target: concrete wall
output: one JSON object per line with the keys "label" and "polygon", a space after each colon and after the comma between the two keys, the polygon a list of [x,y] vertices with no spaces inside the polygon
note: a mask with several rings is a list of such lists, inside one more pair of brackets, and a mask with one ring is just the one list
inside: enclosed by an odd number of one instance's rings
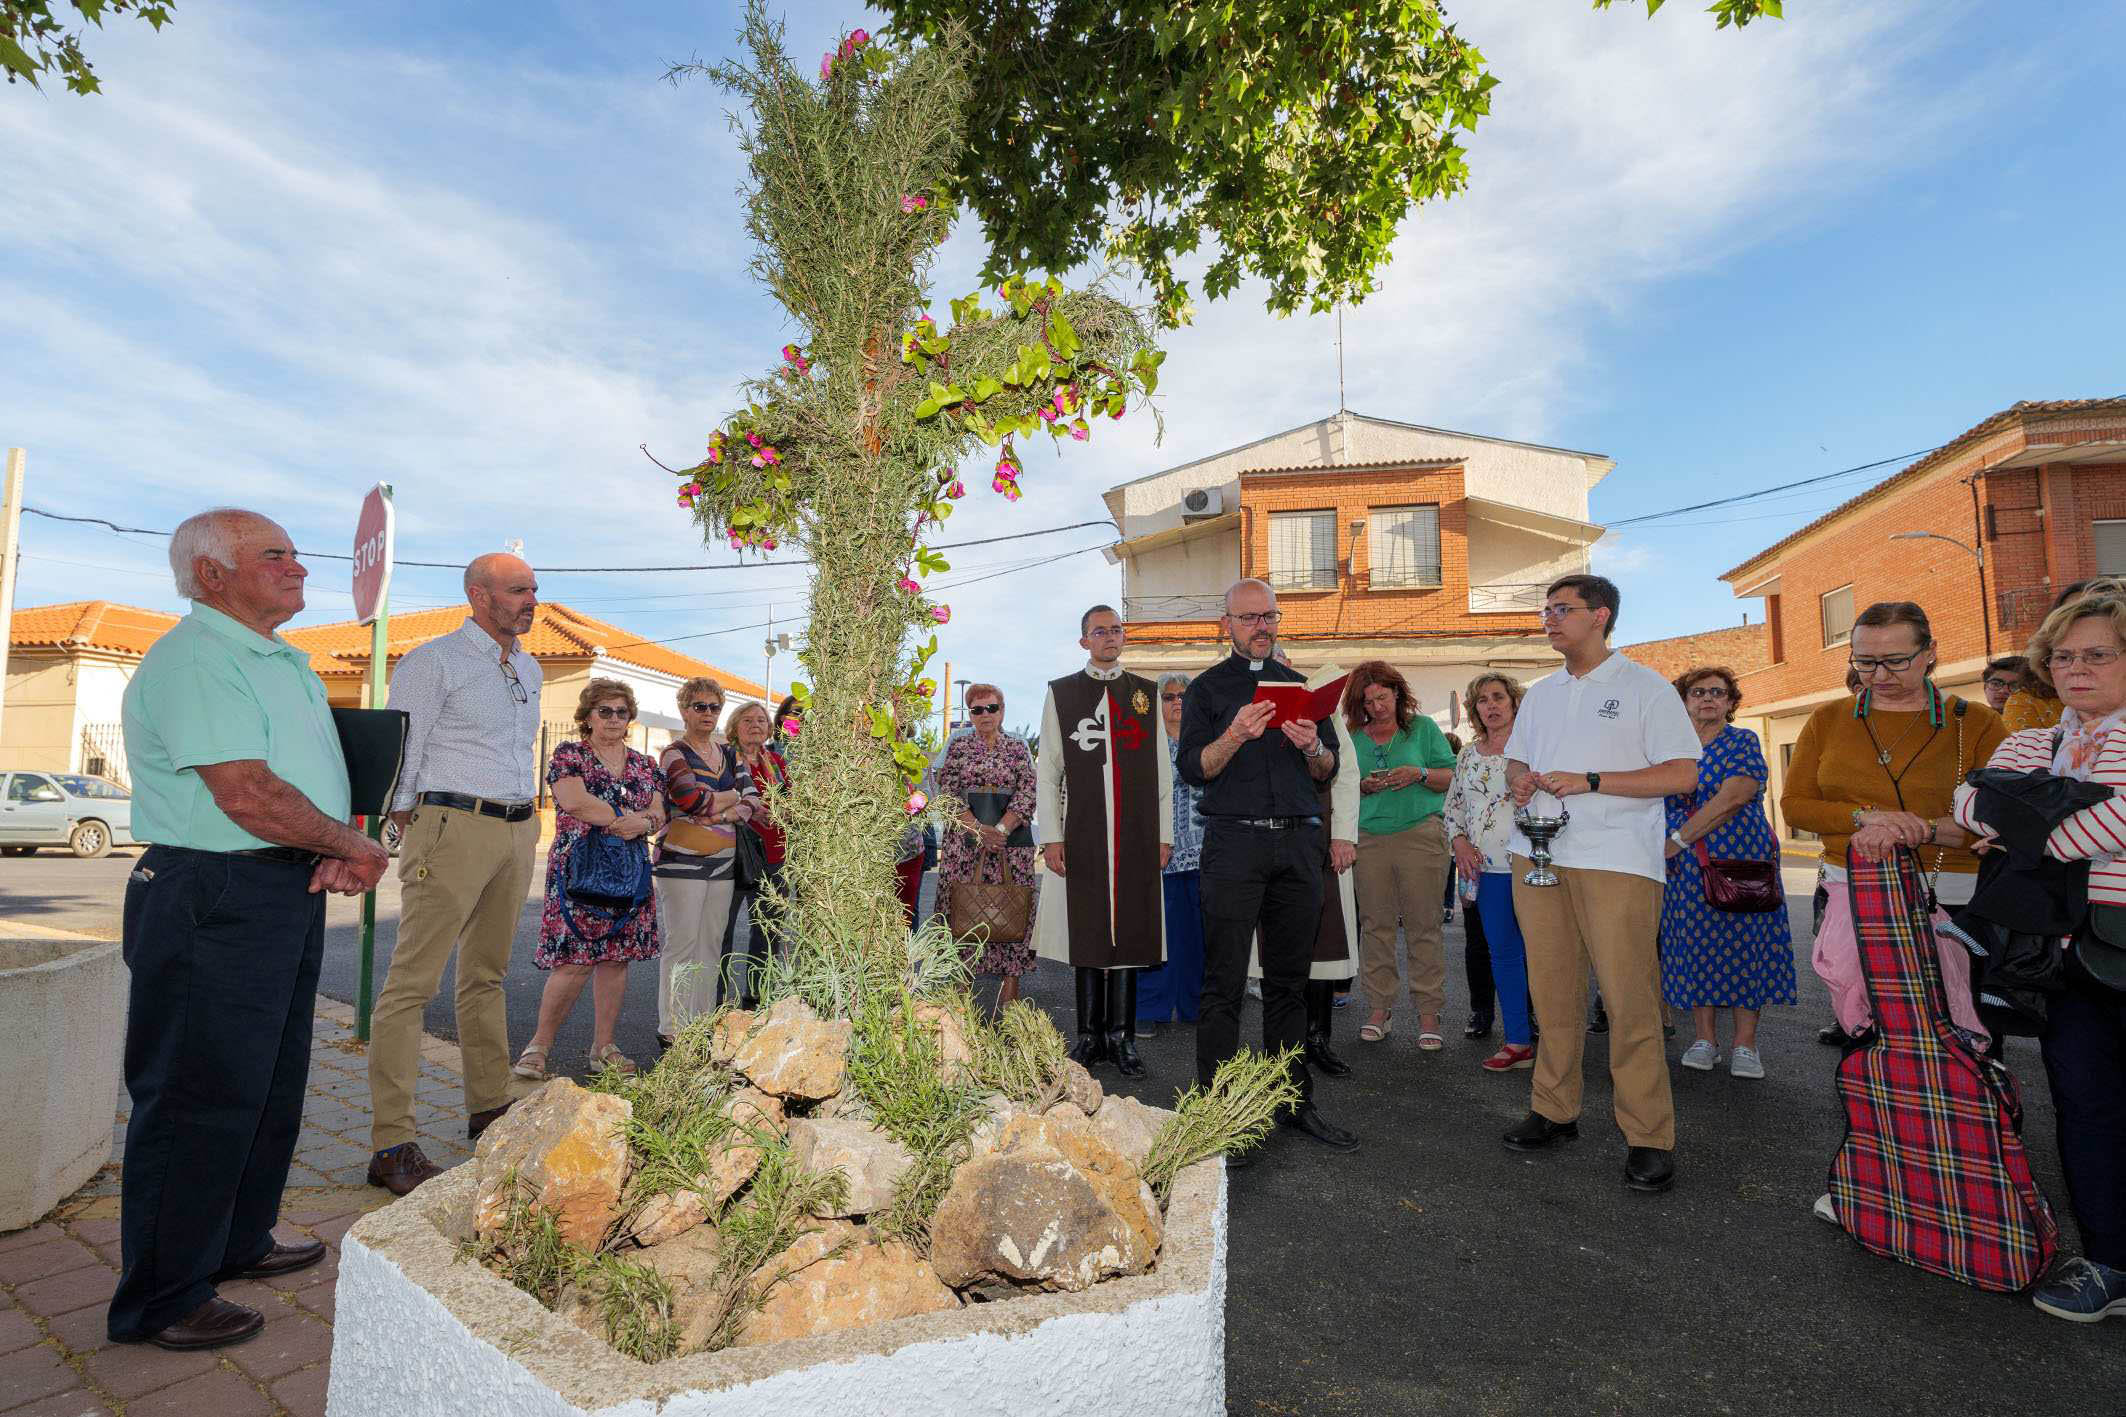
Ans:
{"label": "concrete wall", "polygon": [[109,1159],[119,1080],[128,977],[116,941],[5,938],[9,927],[0,922],[0,1069],[14,1095],[7,1126],[7,1145],[0,1149],[0,1232],[17,1230],[36,1222],[91,1177]]}
{"label": "concrete wall", "polygon": [[70,753],[75,734],[74,686],[75,666],[68,658],[16,649],[9,656],[6,680],[5,738],[0,743],[0,768],[30,768],[64,772],[74,766]]}
{"label": "concrete wall", "polygon": [[1198,618],[1208,600],[1222,595],[1224,589],[1240,576],[1241,552],[1239,531],[1235,529],[1159,548],[1123,560],[1126,617],[1148,620]]}

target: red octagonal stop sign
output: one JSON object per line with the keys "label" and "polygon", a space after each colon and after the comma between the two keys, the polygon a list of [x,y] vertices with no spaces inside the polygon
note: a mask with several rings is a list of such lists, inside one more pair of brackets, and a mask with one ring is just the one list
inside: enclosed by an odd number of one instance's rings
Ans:
{"label": "red octagonal stop sign", "polygon": [[355,534],[353,550],[353,594],[358,622],[372,624],[385,600],[394,560],[394,513],[389,486],[380,483],[369,492],[362,505]]}

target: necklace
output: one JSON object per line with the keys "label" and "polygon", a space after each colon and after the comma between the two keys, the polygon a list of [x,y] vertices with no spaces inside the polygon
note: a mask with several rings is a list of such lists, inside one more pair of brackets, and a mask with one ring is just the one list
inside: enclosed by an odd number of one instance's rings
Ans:
{"label": "necklace", "polygon": [[[1924,714],[1921,719],[1915,719],[1889,748],[1884,748],[1877,739],[1870,719],[1863,716],[1862,721],[1871,743],[1875,747],[1879,764],[1887,770],[1894,757],[1897,749],[1901,748],[1912,732],[1924,719]],[[1892,774],[1893,785],[1903,774]],[[1906,772],[1911,767],[1908,762]],[[1930,733],[1928,741],[1934,736]]]}

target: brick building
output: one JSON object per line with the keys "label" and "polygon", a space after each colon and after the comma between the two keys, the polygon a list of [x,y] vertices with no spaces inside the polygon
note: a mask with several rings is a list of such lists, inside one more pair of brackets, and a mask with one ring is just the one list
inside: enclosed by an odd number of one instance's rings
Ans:
{"label": "brick building", "polygon": [[1496,666],[1530,681],[1557,666],[1537,615],[1545,588],[1558,576],[1586,569],[1588,549],[1603,532],[1587,520],[1589,493],[1615,464],[1602,456],[1344,412],[1109,489],[1104,498],[1123,538],[1108,554],[1124,572],[1125,664],[1141,673],[1202,670],[1228,651],[1217,625],[1224,588],[1242,576],[1262,577],[1278,589],[1283,644],[1298,669],[1384,659],[1405,672],[1424,707],[1445,727],[1459,725],[1461,688],[1481,667]]}
{"label": "brick building", "polygon": [[1724,575],[1737,597],[1764,599],[1770,662],[1744,679],[1745,719],[1765,741],[1776,800],[1793,744],[1813,707],[1844,692],[1851,620],[1869,604],[1886,600],[1914,599],[1928,611],[1939,651],[1938,683],[1977,701],[1981,668],[1989,655],[2020,653],[2060,588],[2097,574],[2126,574],[2126,398],[2017,403],[1993,415]]}
{"label": "brick building", "polygon": [[1619,652],[1672,680],[1689,669],[1706,666],[1726,667],[1740,678],[1764,668],[1771,663],[1769,627],[1759,623],[1617,646]]}

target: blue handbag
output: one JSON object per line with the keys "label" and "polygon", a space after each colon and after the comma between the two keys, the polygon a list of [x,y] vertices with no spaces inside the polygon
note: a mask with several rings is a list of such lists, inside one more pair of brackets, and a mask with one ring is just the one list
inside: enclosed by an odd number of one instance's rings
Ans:
{"label": "blue handbag", "polygon": [[[595,827],[571,850],[563,886],[563,917],[571,936],[584,943],[603,938],[650,901],[652,891],[651,864],[643,842],[626,840]],[[587,937],[577,923],[578,912],[605,923],[597,937]]]}

